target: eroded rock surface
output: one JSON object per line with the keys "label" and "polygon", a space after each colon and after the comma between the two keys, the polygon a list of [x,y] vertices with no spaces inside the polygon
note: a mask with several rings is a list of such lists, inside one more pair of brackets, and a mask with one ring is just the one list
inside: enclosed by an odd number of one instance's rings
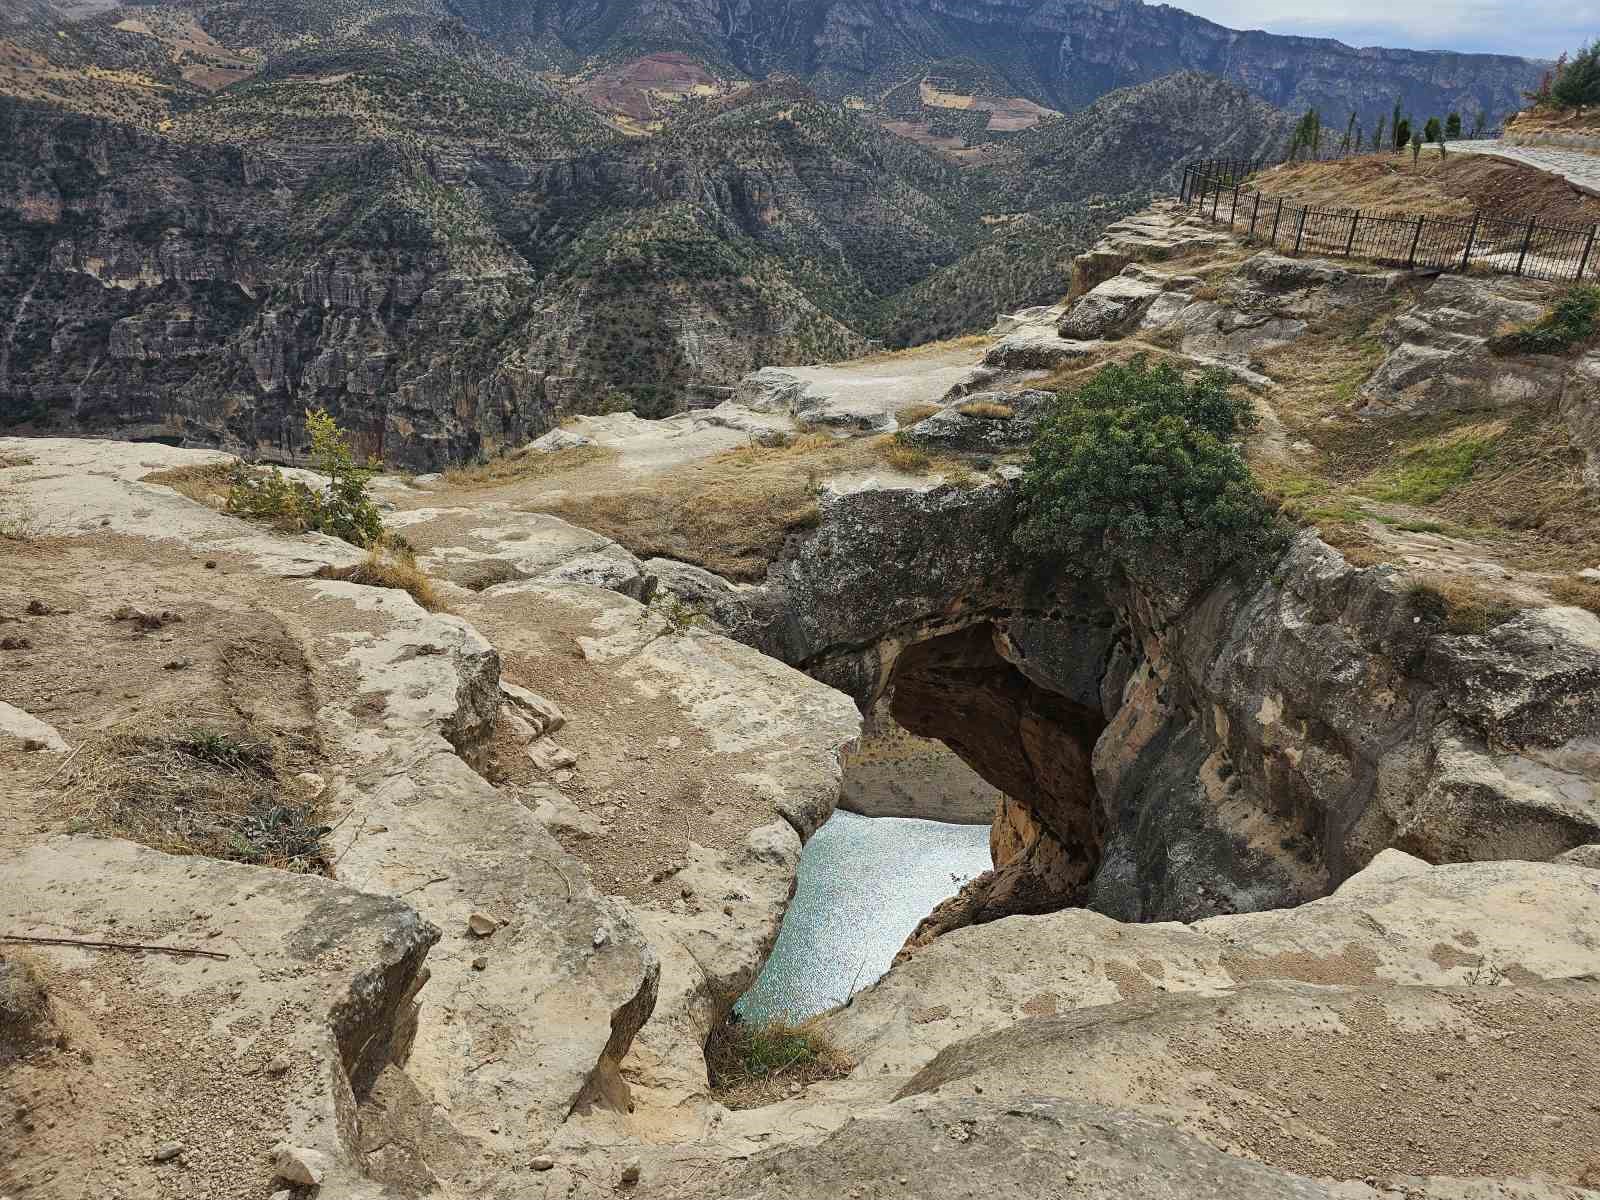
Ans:
{"label": "eroded rock surface", "polygon": [[[24,1195],[110,1194],[160,1188],[159,1175],[179,1170],[219,1193],[273,1190],[267,1150],[284,1139],[323,1155],[328,1165],[324,1186],[350,1196],[378,1196],[362,1165],[364,1111],[379,1073],[409,1057],[418,1019],[417,993],[429,976],[424,961],[441,933],[401,900],[363,892],[332,880],[194,858],[178,860],[124,841],[54,836],[6,861],[0,918],[8,934],[177,947],[172,954],[46,945],[6,948],[27,953],[45,990],[60,1039],[9,1064],[0,1081],[9,1113],[28,1113],[28,1136],[10,1140],[6,1173]],[[159,1146],[175,1142],[183,1146],[184,1164],[157,1161]],[[70,1151],[90,1137],[103,1151],[89,1164]],[[62,1172],[57,1160],[74,1162],[73,1179]]]}

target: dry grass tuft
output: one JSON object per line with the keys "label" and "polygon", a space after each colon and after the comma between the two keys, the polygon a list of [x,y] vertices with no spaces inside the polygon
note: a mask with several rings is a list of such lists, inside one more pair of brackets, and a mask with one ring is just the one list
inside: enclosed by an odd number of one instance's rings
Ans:
{"label": "dry grass tuft", "polygon": [[1005,420],[1015,416],[1015,410],[1011,405],[989,401],[979,401],[961,405],[958,410],[961,414],[979,419],[992,420]]}
{"label": "dry grass tuft", "polygon": [[285,770],[283,748],[254,735],[247,725],[201,724],[183,726],[170,719],[134,730],[119,728],[81,745],[71,756],[62,779],[62,796],[75,831],[126,838],[167,853],[204,856],[302,872],[325,872],[328,866],[321,837],[328,831],[316,802],[305,798]]}
{"label": "dry grass tuft", "polygon": [[1552,598],[1561,604],[1582,608],[1600,616],[1600,583],[1574,575],[1556,580],[1549,584],[1547,589]]}
{"label": "dry grass tuft", "polygon": [[731,1109],[755,1108],[787,1098],[792,1086],[843,1078],[854,1066],[816,1019],[795,1024],[780,1020],[751,1025],[729,1017],[715,1029],[706,1044],[706,1058],[714,1097]]}
{"label": "dry grass tuft", "polygon": [[908,474],[919,475],[928,473],[933,465],[933,459],[927,452],[901,441],[895,435],[879,440],[879,452],[884,462],[895,470]]}
{"label": "dry grass tuft", "polygon": [[230,463],[211,464],[168,468],[143,476],[140,482],[166,486],[182,495],[217,511],[226,511],[230,492],[237,477],[237,465]]}
{"label": "dry grass tuft", "polygon": [[451,469],[444,472],[444,479],[447,484],[460,487],[481,487],[541,478],[576,469],[610,462],[618,457],[616,449],[595,445],[586,445],[545,452],[524,450],[478,464]]}
{"label": "dry grass tuft", "polygon": [[899,409],[894,413],[897,424],[902,427],[908,427],[936,414],[942,410],[941,406],[933,404],[912,404]]}
{"label": "dry grass tuft", "polygon": [[498,585],[523,580],[530,577],[508,561],[498,559],[474,563],[449,571],[448,578],[473,592],[481,592]]}
{"label": "dry grass tuft", "polygon": [[428,612],[440,612],[445,606],[435,590],[433,581],[417,564],[414,551],[398,539],[387,539],[370,548],[365,559],[351,567],[337,568],[326,566],[318,570],[317,578],[341,580],[359,585],[403,590]]}
{"label": "dry grass tuft", "polygon": [[1409,586],[1408,599],[1413,609],[1419,616],[1442,625],[1448,632],[1460,634],[1482,634],[1512,618],[1522,607],[1509,597],[1486,588],[1474,582],[1456,577],[1420,577]]}
{"label": "dry grass tuft", "polygon": [[33,464],[35,460],[32,456],[24,454],[7,452],[0,452],[0,469],[16,468],[29,466]]}

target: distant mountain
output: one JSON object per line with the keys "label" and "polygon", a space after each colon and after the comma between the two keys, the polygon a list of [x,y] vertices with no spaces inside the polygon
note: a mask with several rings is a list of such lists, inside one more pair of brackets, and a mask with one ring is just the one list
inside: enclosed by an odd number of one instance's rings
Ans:
{"label": "distant mountain", "polygon": [[[844,8],[763,5],[758,12],[641,0],[576,8],[546,0],[201,0],[185,5],[35,0],[0,33],[0,423],[0,427],[172,437],[294,458],[306,407],[325,405],[375,454],[429,468],[517,445],[569,412],[625,406],[652,415],[715,397],[751,367],[849,357],[877,338],[899,346],[986,326],[998,311],[1060,297],[1074,256],[1110,222],[1171,183],[1182,158],[1281,147],[1293,119],[1236,85],[1188,71],[1072,104],[1033,49],[1016,51],[1032,9],[1002,28],[982,2],[959,21],[914,7],[869,6],[853,25]],[[839,46],[848,28],[862,49],[849,81]],[[797,65],[836,101],[793,76],[744,80]],[[1104,10],[1177,19],[1184,14],[1132,5]]]}
{"label": "distant mountain", "polygon": [[970,0],[958,6],[932,0],[782,0],[737,4],[721,0],[450,0],[450,10],[477,32],[499,44],[572,66],[596,56],[627,57],[653,49],[687,49],[754,78],[782,71],[803,77],[823,96],[874,98],[945,59],[978,62],[1008,83],[1004,95],[1024,97],[1063,112],[1082,108],[1108,92],[1182,71],[1202,71],[1235,81],[1276,106],[1297,109],[1317,106],[1331,122],[1357,110],[1367,122],[1399,103],[1419,116],[1457,111],[1502,116],[1520,107],[1522,90],[1538,83],[1540,65],[1512,56],[1353,48],[1333,40],[1236,31],[1167,5],[1148,5],[1136,0]]}

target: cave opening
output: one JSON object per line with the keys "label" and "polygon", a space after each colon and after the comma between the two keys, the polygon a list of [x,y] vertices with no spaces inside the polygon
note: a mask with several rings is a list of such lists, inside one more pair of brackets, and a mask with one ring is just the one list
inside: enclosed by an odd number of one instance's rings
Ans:
{"label": "cave opening", "polygon": [[[846,765],[845,804],[806,845],[795,893],[776,944],[757,982],[738,1007],[745,1019],[803,1018],[847,1000],[853,992],[876,981],[904,949],[963,925],[1079,904],[1100,860],[1105,825],[1091,767],[1092,748],[1107,723],[1101,711],[1039,686],[1006,657],[1004,636],[990,621],[910,644],[895,659],[880,700],[868,713],[868,727],[892,725],[883,741],[897,747],[895,757],[871,756]],[[989,792],[985,815],[972,810],[972,786],[962,781],[959,800],[951,799],[951,771],[940,770],[936,790],[907,805],[905,793],[931,787],[927,753],[908,753],[903,740],[931,739],[959,759],[954,765]],[[869,771],[880,803],[862,816],[856,773]],[[914,770],[897,802],[883,800],[885,773]]]}

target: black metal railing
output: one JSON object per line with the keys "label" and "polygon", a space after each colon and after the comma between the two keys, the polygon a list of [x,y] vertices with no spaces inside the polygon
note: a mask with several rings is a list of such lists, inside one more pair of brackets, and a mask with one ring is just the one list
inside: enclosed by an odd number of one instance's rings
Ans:
{"label": "black metal railing", "polygon": [[1184,203],[1208,219],[1245,235],[1246,239],[1291,252],[1360,258],[1420,270],[1486,270],[1547,280],[1578,281],[1600,272],[1595,249],[1597,227],[1560,226],[1533,219],[1494,218],[1481,213],[1466,217],[1415,216],[1293,204],[1280,197],[1269,197],[1248,183],[1254,173],[1275,163],[1264,160],[1223,159],[1198,162],[1186,167],[1180,195]]}

